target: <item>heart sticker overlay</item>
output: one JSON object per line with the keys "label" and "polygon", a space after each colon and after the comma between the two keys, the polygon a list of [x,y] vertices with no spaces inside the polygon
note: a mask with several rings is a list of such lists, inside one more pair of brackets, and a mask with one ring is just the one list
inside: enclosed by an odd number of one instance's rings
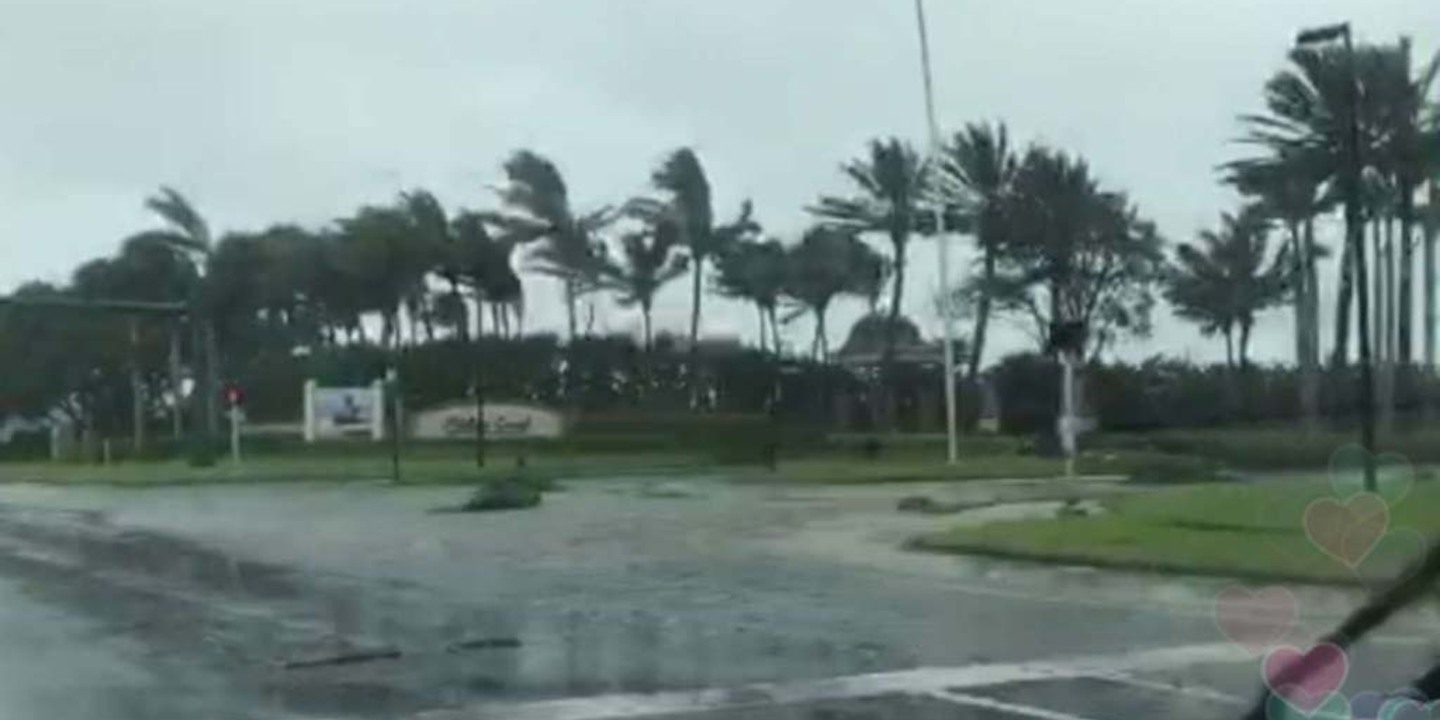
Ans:
{"label": "heart sticker overlay", "polygon": [[1351,705],[1341,693],[1334,693],[1325,698],[1317,707],[1309,711],[1297,709],[1280,696],[1271,693],[1266,702],[1266,720],[1350,720],[1365,717],[1358,715],[1352,715]]}
{"label": "heart sticker overlay", "polygon": [[1224,636],[1256,657],[1282,642],[1293,628],[1298,614],[1298,603],[1293,593],[1284,586],[1271,586],[1255,589],[1232,584],[1218,593],[1215,600],[1215,621]]}
{"label": "heart sticker overlay", "polygon": [[1390,696],[1384,693],[1368,690],[1356,694],[1350,698],[1350,715],[1357,720],[1373,720],[1379,717],[1380,711]]}
{"label": "heart sticker overlay", "polygon": [[[1365,491],[1364,484],[1364,469],[1365,451],[1357,444],[1347,444],[1336,450],[1331,457],[1328,470],[1329,484],[1335,495],[1343,500]],[[1403,500],[1414,486],[1416,475],[1414,467],[1406,456],[1395,453],[1381,453],[1376,456],[1376,493],[1392,506]]]}
{"label": "heart sticker overlay", "polygon": [[1419,569],[1418,563],[1428,550],[1429,542],[1424,534],[1412,528],[1393,528],[1383,536],[1372,551],[1354,570],[1364,583],[1381,585],[1400,580]]}
{"label": "heart sticker overlay", "polygon": [[1370,553],[1387,531],[1389,520],[1388,506],[1380,496],[1372,493],[1359,493],[1343,501],[1328,497],[1315,499],[1306,508],[1303,521],[1306,534],[1314,545],[1328,555],[1354,570]]}
{"label": "heart sticker overlay", "polygon": [[1432,717],[1431,712],[1434,706],[1427,706],[1418,700],[1405,697],[1391,697],[1384,702],[1376,716],[1376,720],[1428,720]]}
{"label": "heart sticker overlay", "polygon": [[[1329,706],[1332,695],[1340,688],[1348,674],[1348,658],[1342,649],[1331,643],[1320,643],[1303,652],[1294,646],[1283,646],[1272,650],[1265,656],[1262,667],[1266,686],[1289,705],[1308,715],[1323,705]],[[1348,717],[1349,703],[1342,696],[1343,709]]]}

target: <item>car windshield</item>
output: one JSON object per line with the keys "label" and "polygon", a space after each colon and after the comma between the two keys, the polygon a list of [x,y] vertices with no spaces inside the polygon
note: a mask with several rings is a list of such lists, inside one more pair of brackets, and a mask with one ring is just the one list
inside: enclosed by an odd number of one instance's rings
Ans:
{"label": "car windshield", "polygon": [[1440,619],[1432,602],[1440,563],[1440,377],[1437,373],[1436,243],[1440,233],[1440,4],[1433,0],[1028,0],[306,0],[5,0],[0,14],[0,638],[0,718],[181,719],[1119,720],[1139,717],[1292,720],[1440,717]]}

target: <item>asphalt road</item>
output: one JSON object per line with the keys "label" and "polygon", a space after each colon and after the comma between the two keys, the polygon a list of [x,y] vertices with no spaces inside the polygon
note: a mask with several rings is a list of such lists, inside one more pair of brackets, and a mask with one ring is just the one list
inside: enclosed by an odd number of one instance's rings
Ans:
{"label": "asphalt road", "polygon": [[[893,502],[914,487],[778,489],[702,482],[588,481],[551,495],[538,510],[478,516],[431,512],[460,500],[464,490],[355,484],[107,490],[4,486],[0,494],[0,717],[97,718],[628,718],[1024,718],[1235,717],[1260,685],[1259,662],[1221,636],[1212,618],[1212,601],[1224,582],[1163,579],[907,554],[894,549],[905,535],[954,520],[898,515]],[[1428,607],[1356,654],[1347,689],[1389,689],[1409,678],[1434,652],[1435,614]],[[1346,593],[1301,590],[1301,643],[1357,600]],[[1037,485],[970,485],[942,490],[966,498],[1047,493]]]}

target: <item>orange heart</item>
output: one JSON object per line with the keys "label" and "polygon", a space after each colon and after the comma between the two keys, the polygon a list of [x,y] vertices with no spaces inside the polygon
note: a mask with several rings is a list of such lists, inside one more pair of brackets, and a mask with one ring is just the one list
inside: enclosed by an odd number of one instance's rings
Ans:
{"label": "orange heart", "polygon": [[1389,518],[1388,507],[1381,497],[1373,493],[1360,493],[1343,502],[1332,498],[1320,498],[1310,503],[1306,509],[1303,522],[1307,536],[1322,551],[1353,569],[1372,551],[1386,531]]}

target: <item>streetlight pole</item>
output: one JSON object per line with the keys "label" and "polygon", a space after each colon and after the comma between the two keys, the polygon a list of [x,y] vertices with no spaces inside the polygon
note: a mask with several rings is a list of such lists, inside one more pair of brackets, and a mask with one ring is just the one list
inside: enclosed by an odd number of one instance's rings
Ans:
{"label": "streetlight pole", "polygon": [[1345,218],[1347,247],[1354,260],[1355,284],[1357,295],[1357,321],[1360,380],[1361,442],[1364,451],[1364,488],[1371,493],[1376,490],[1375,406],[1371,341],[1368,275],[1363,228],[1361,221],[1360,193],[1363,164],[1361,154],[1359,81],[1351,27],[1349,22],[1305,30],[1297,34],[1296,47],[1302,47],[1329,42],[1339,39],[1343,41],[1349,77],[1348,88],[1347,166],[1345,176]]}
{"label": "streetlight pole", "polygon": [[[950,306],[950,252],[949,241],[945,234],[943,207],[939,193],[934,192],[933,206],[937,243],[940,287],[944,300],[942,304],[943,350],[943,365],[947,442],[947,463],[956,464],[958,452],[953,318]],[[929,41],[923,0],[914,0],[919,36],[929,139],[929,153],[932,173],[938,175],[941,157],[941,139],[935,112]]]}

